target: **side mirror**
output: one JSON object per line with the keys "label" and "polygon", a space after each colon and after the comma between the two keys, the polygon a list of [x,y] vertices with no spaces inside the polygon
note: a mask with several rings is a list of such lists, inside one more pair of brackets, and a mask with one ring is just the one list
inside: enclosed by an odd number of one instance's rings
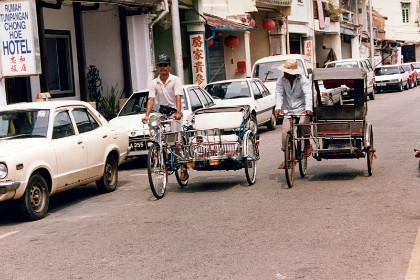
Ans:
{"label": "side mirror", "polygon": [[312,68],[308,68],[307,70],[308,74],[309,75],[313,73],[313,72]]}
{"label": "side mirror", "polygon": [[254,94],[254,99],[256,100],[264,97],[263,96],[261,93],[257,93],[259,94]]}

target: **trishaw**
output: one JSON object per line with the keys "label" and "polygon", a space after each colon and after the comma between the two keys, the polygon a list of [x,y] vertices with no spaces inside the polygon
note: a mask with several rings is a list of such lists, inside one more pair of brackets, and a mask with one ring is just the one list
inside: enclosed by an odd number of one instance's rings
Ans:
{"label": "trishaw", "polygon": [[[312,78],[313,82],[314,97],[313,99],[314,107],[313,118],[310,124],[311,128],[311,140],[314,144],[314,148],[312,154],[313,158],[319,161],[323,159],[353,159],[366,158],[368,175],[372,176],[373,164],[375,153],[373,141],[373,132],[372,125],[366,121],[367,109],[366,80],[366,73],[363,69],[349,68],[318,68],[314,69]],[[285,165],[287,186],[292,187],[294,183],[295,164],[299,162],[299,168],[301,177],[306,176],[307,164],[307,159],[303,154],[302,142],[304,138],[299,133],[299,128],[301,125],[295,123],[292,119],[298,119],[296,115],[287,116],[292,124],[292,128],[286,139],[285,154]],[[321,94],[333,88],[341,88],[343,96],[348,94],[355,98],[342,103],[330,104],[326,105],[321,102]]]}
{"label": "trishaw", "polygon": [[229,170],[245,169],[245,176],[249,185],[255,184],[256,179],[257,163],[259,159],[258,142],[257,138],[249,128],[250,115],[249,107],[242,106],[234,107],[214,107],[203,109],[199,109],[191,115],[189,123],[180,131],[170,132],[170,120],[165,115],[157,114],[150,117],[149,122],[150,134],[154,143],[149,147],[148,158],[148,176],[151,189],[155,197],[160,200],[165,194],[169,175],[174,173],[177,181],[181,188],[187,185],[191,169],[198,171]]}

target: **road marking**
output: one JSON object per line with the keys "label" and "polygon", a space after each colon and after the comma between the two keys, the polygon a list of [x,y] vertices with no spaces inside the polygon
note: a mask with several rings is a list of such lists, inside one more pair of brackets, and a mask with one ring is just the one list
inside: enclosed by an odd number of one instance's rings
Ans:
{"label": "road marking", "polygon": [[6,233],[2,235],[0,235],[0,239],[2,239],[14,234],[18,233],[20,231],[11,231],[13,232]]}
{"label": "road marking", "polygon": [[417,233],[416,239],[414,247],[412,251],[411,257],[405,280],[420,280],[420,226],[419,229]]}

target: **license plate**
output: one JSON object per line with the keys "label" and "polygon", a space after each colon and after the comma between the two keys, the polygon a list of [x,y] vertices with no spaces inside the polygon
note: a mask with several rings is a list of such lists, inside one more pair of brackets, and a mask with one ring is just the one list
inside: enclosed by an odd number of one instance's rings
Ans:
{"label": "license plate", "polygon": [[139,150],[146,150],[148,146],[146,141],[142,141],[140,142],[133,142],[129,144],[130,150],[134,151]]}

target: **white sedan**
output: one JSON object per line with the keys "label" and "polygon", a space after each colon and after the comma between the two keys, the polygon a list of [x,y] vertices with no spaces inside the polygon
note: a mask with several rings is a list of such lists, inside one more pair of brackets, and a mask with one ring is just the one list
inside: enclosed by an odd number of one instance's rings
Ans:
{"label": "white sedan", "polygon": [[205,88],[215,99],[216,105],[221,107],[238,106],[250,106],[251,115],[249,123],[249,127],[256,135],[259,125],[267,125],[268,130],[274,130],[276,127],[276,118],[274,114],[275,108],[275,95],[270,93],[270,92],[261,80],[257,78],[244,78],[242,79],[236,79],[226,80],[208,83]]}
{"label": "white sedan", "polygon": [[[111,124],[122,127],[126,130],[129,137],[129,147],[130,151],[127,157],[133,157],[143,155],[147,155],[149,146],[151,145],[151,140],[149,134],[149,127],[147,123],[145,125],[141,120],[145,114],[148,97],[148,90],[143,90],[132,94],[121,109],[116,118],[110,120]],[[184,85],[183,90],[184,96],[182,97],[183,117],[184,125],[186,125],[191,114],[198,109],[203,108],[207,108],[215,105],[213,98],[201,87],[197,85]],[[155,99],[153,112],[158,112],[159,107]]]}
{"label": "white sedan", "polygon": [[120,128],[111,125],[88,103],[81,101],[47,101],[45,102],[19,103],[0,107],[0,201],[17,200],[19,209],[26,220],[37,220],[46,216],[48,209],[50,196],[62,191],[90,183],[95,182],[101,192],[112,192],[117,188],[118,178],[118,165],[124,161],[128,151],[128,140],[127,133]]}

